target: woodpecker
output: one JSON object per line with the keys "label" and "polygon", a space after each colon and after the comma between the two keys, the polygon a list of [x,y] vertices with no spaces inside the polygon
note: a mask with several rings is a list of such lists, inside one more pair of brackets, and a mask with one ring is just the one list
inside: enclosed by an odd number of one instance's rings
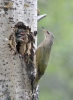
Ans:
{"label": "woodpecker", "polygon": [[45,38],[43,42],[41,42],[37,49],[35,53],[34,59],[34,63],[36,68],[36,76],[34,82],[34,87],[35,89],[39,81],[42,76],[43,75],[44,75],[46,69],[48,64],[50,53],[52,46],[52,45],[54,41],[54,35],[53,34],[42,27],[44,32]]}

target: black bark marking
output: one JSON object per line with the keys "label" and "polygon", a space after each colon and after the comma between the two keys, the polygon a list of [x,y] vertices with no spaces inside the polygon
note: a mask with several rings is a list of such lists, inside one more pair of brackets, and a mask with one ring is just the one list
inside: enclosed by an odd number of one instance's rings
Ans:
{"label": "black bark marking", "polygon": [[34,36],[38,35],[37,34],[37,31],[34,31]]}

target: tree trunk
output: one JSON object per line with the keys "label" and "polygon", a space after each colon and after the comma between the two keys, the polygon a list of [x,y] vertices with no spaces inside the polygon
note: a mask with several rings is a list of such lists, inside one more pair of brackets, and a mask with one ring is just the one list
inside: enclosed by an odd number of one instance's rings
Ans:
{"label": "tree trunk", "polygon": [[[13,53],[15,52],[13,50],[11,51],[8,45],[9,41],[9,37],[12,32],[13,34],[13,29],[15,25],[19,22],[23,22],[26,27],[28,26],[28,29],[30,29],[30,33],[33,34],[34,41],[33,45],[34,47],[32,51],[34,52],[36,47],[37,47],[36,37],[37,29],[37,0],[0,0],[0,100],[38,100],[38,93],[37,91],[33,92],[33,79],[31,79],[31,77],[35,77],[35,69],[33,65],[33,63],[28,63],[30,64],[25,63],[25,61],[23,57],[19,57],[19,55],[18,54],[14,55]],[[28,59],[31,59],[29,57],[28,55]],[[30,52],[31,54],[29,55],[32,55],[32,53]],[[29,62],[33,62],[33,58],[32,61]],[[34,58],[34,56],[32,57]],[[35,93],[35,97],[34,95]],[[31,41],[30,42],[31,44]]]}

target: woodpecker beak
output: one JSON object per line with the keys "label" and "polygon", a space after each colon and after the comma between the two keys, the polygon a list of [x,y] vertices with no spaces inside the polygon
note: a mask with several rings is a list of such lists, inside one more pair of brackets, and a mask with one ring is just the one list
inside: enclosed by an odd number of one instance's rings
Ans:
{"label": "woodpecker beak", "polygon": [[47,32],[46,28],[45,30],[43,26],[42,28],[45,34],[46,32],[47,34]]}

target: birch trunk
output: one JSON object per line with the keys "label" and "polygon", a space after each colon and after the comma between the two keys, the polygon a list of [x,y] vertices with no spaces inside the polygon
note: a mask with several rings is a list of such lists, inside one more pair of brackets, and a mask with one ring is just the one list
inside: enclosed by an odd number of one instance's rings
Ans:
{"label": "birch trunk", "polygon": [[[30,28],[31,28],[31,32],[34,33],[37,31],[37,0],[0,0],[0,100],[37,100],[38,98],[38,93],[33,99],[32,89],[30,79],[29,80],[27,69],[26,71],[27,66],[25,64],[24,60],[19,58],[19,56],[17,55],[13,55],[13,51],[10,51],[10,49],[8,46],[9,39],[8,41],[9,36],[13,31],[13,27],[19,22],[23,22],[24,24]],[[35,38],[35,42],[34,47],[36,48],[37,43],[36,41],[36,37],[33,38]],[[35,49],[34,50],[35,52]]]}

